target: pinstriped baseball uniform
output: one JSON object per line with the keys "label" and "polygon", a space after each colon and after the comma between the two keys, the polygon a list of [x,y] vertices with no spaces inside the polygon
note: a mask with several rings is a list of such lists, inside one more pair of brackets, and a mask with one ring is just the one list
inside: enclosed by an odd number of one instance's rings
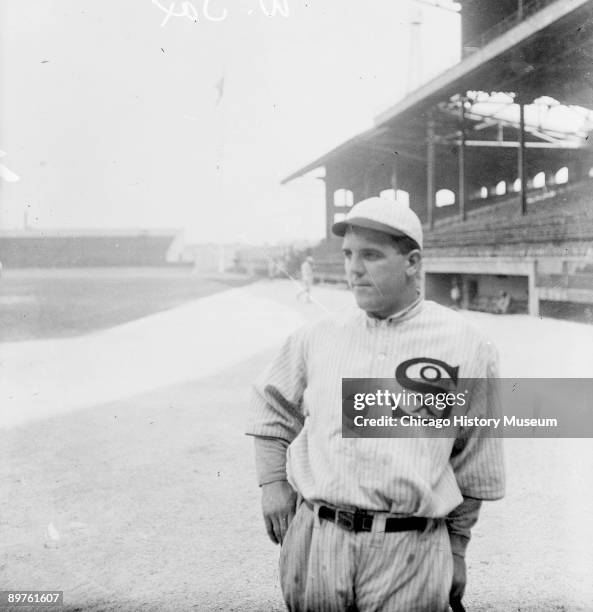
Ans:
{"label": "pinstriped baseball uniform", "polygon": [[322,521],[302,503],[290,526],[281,550],[280,563],[280,582],[289,611],[333,612],[377,610],[407,612],[440,612],[448,609],[448,596],[452,574],[451,552],[447,530],[442,522],[433,524],[429,532],[408,531],[397,533],[385,533],[381,528],[355,534],[349,533],[332,523]]}
{"label": "pinstriped baseball uniform", "polygon": [[[460,430],[457,438],[342,438],[342,378],[392,378],[398,365],[423,358],[458,367],[459,379],[483,379],[483,385],[472,394],[467,416],[496,416],[500,411],[496,384],[497,356],[493,346],[455,312],[429,301],[419,301],[404,311],[386,319],[375,319],[358,309],[327,317],[289,337],[279,354],[254,385],[253,417],[248,434],[288,441],[287,472],[289,483],[309,502],[409,516],[444,518],[462,502],[464,496],[480,499],[498,499],[505,493],[501,439],[480,436],[478,430]],[[383,609],[436,611],[446,608],[451,576],[449,544],[442,521],[437,523],[431,538],[434,563],[403,579],[398,590],[393,568],[405,568],[419,559],[411,550],[424,550],[421,545],[426,535],[416,532],[381,534],[376,529],[371,533],[349,534],[330,522],[322,522],[303,504],[288,532],[281,571],[285,599],[303,598],[292,609],[339,610],[352,603],[351,595],[336,586],[336,580],[348,582],[348,573],[356,570],[353,577],[358,609],[376,609],[369,602],[380,600],[387,603]],[[375,564],[373,593],[366,595],[368,604],[361,608],[361,600],[370,580],[361,581],[361,568],[369,566],[371,556]],[[316,522],[307,551],[307,538],[297,532],[300,523]],[[329,562],[330,541],[343,550],[336,561]],[[297,572],[299,563],[317,564],[317,571]],[[307,587],[294,585],[290,578],[307,577]],[[352,554],[358,559],[353,565],[344,561]],[[363,546],[356,557],[354,546]]]}

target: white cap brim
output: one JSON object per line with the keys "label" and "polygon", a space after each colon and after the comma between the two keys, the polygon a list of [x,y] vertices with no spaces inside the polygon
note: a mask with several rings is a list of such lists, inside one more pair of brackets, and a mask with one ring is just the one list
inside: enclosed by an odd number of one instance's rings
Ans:
{"label": "white cap brim", "polygon": [[332,231],[335,236],[343,237],[350,226],[359,227],[382,232],[397,237],[407,237],[417,242],[415,238],[405,233],[390,226],[371,219],[355,217],[347,220],[337,222],[332,225]]}

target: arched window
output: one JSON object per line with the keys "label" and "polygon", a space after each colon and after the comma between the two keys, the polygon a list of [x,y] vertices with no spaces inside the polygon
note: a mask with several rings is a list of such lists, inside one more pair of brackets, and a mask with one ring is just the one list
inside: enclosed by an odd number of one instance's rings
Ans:
{"label": "arched window", "polygon": [[409,207],[409,194],[407,191],[398,189],[397,190],[391,189],[386,189],[381,191],[379,195],[386,198],[396,200],[400,203],[405,205]]}
{"label": "arched window", "polygon": [[409,207],[409,194],[408,192],[404,190],[398,189],[396,193],[396,199],[401,203]]}
{"label": "arched window", "polygon": [[495,192],[497,196],[505,195],[507,190],[506,183],[505,181],[501,181],[499,182],[498,182],[495,188]]}
{"label": "arched window", "polygon": [[351,207],[353,204],[353,193],[351,190],[342,188],[334,191],[334,206],[339,207]]}
{"label": "arched window", "polygon": [[558,184],[566,184],[568,181],[568,167],[565,166],[561,168],[555,173],[555,183]]}
{"label": "arched window", "polygon": [[536,174],[533,179],[533,188],[540,188],[545,187],[546,183],[546,179],[545,172],[544,173],[543,171]]}
{"label": "arched window", "polygon": [[518,178],[514,181],[513,186],[513,191],[517,193],[521,191],[521,180]]}
{"label": "arched window", "polygon": [[455,203],[455,194],[453,191],[446,189],[442,189],[436,192],[436,207],[443,207],[451,205]]}
{"label": "arched window", "polygon": [[482,186],[480,189],[479,196],[480,194],[480,198],[485,199],[488,197],[488,189],[486,186]]}

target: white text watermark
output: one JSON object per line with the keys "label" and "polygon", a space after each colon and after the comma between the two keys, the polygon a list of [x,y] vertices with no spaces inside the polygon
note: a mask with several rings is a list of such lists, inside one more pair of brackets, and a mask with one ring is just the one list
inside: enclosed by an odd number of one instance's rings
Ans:
{"label": "white text watermark", "polygon": [[[225,21],[229,17],[230,12],[226,5],[224,0],[203,0],[199,2],[163,0],[152,0],[153,4],[161,10],[164,16],[160,27],[164,27],[173,18],[183,18],[196,23],[202,20],[213,22]],[[254,4],[257,8],[248,8],[245,14],[250,15],[258,11],[265,16],[270,17],[280,16],[286,18],[290,16],[288,0],[259,0]]]}

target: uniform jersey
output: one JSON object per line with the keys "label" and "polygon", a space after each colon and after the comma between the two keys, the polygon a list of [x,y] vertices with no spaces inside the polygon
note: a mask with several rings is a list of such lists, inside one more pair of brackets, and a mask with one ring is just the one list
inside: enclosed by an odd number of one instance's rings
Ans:
{"label": "uniform jersey", "polygon": [[478,428],[457,428],[457,437],[346,438],[342,438],[342,378],[393,378],[397,366],[425,359],[457,370],[459,378],[485,380],[480,393],[471,394],[467,416],[498,415],[500,411],[496,382],[497,358],[495,348],[456,312],[429,301],[420,301],[403,312],[383,320],[371,318],[364,311],[356,309],[334,314],[298,331],[286,341],[279,354],[254,385],[252,421],[247,434],[282,439],[288,441],[287,470],[289,482],[306,499],[342,507],[354,507],[405,515],[443,517],[462,502],[462,495],[482,499],[498,499],[505,494],[501,439],[481,435]]}

